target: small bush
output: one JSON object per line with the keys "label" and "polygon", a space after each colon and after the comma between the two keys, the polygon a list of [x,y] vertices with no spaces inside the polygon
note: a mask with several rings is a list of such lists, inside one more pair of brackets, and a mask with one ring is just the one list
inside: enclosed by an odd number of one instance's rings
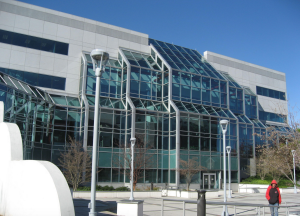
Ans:
{"label": "small bush", "polygon": [[107,186],[97,186],[96,189],[98,191],[114,191],[114,187],[106,185]]}
{"label": "small bush", "polygon": [[119,187],[114,190],[116,191],[129,191],[129,188],[124,186],[120,187]]}
{"label": "small bush", "polygon": [[[116,188],[116,189],[112,186],[107,186],[109,185],[103,186],[97,185],[96,187],[96,191],[129,191],[129,189],[128,188],[124,186]],[[91,187],[83,186],[85,187],[80,187],[76,190],[79,191],[91,191]]]}
{"label": "small bush", "polygon": [[91,187],[83,186],[85,187],[79,187],[78,186],[77,191],[90,191],[91,189]]}

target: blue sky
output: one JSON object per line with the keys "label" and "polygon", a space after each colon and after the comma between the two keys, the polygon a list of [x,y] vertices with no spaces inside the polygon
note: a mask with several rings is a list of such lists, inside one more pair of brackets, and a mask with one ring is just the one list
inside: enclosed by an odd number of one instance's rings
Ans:
{"label": "blue sky", "polygon": [[152,38],[199,50],[200,54],[207,50],[276,70],[286,73],[288,97],[291,105],[300,107],[299,92],[300,86],[300,0],[200,0],[188,0],[182,1],[176,0],[154,1],[138,0],[112,0],[106,1],[87,0],[83,1],[59,0],[44,1],[38,0],[21,0],[24,2],[71,14],[134,30],[148,34]]}

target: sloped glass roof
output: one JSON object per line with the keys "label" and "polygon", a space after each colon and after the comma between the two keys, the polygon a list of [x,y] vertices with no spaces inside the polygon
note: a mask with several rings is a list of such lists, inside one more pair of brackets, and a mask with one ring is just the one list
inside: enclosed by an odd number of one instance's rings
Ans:
{"label": "sloped glass roof", "polygon": [[244,88],[245,94],[247,94],[255,96],[257,95],[253,93],[250,88]]}
{"label": "sloped glass roof", "polygon": [[217,71],[202,57],[198,51],[167,43],[153,39],[149,39],[149,44],[152,44],[173,69],[175,69],[188,72],[202,75],[210,77],[217,78],[224,80],[221,74]]}
{"label": "sloped glass roof", "polygon": [[251,120],[255,126],[256,127],[260,127],[265,128],[265,125],[263,123],[262,124],[260,120],[256,119],[255,120]]}
{"label": "sloped glass roof", "polygon": [[175,101],[174,99],[174,102],[177,107],[180,111],[187,112],[195,113],[200,114],[216,116],[228,118],[235,118],[235,116],[229,110],[220,108],[215,108],[213,107],[196,104],[179,101]]}
{"label": "sloped glass roof", "polygon": [[292,133],[292,129],[288,127],[284,126],[274,125],[265,124],[266,127],[270,127],[274,129],[279,132],[284,133]]}
{"label": "sloped glass roof", "polygon": [[53,103],[48,94],[42,90],[35,87],[27,84],[15,78],[10,76],[3,73],[0,73],[0,83],[12,87],[28,94],[47,101],[51,103]]}
{"label": "sloped glass roof", "polygon": [[229,84],[229,86],[240,88],[242,88],[229,74],[225,73],[223,73],[224,77],[228,80]]}
{"label": "sloped glass roof", "polygon": [[167,110],[165,106],[164,106],[162,102],[146,100],[134,98],[131,98],[132,101],[134,105],[137,109],[146,109],[152,111],[159,111],[166,112]]}
{"label": "sloped glass roof", "polygon": [[146,68],[148,68],[156,70],[161,70],[159,67],[152,59],[149,55],[145,55],[143,54],[130,51],[126,50],[122,50],[122,51],[131,65],[138,66]]}
{"label": "sloped glass roof", "polygon": [[239,121],[239,122],[243,123],[252,124],[252,123],[248,117],[244,115],[237,115],[237,117]]}
{"label": "sloped glass roof", "polygon": [[[115,67],[121,67],[120,63],[117,61],[119,60],[109,59],[106,65],[106,66],[110,67],[108,66]],[[86,58],[88,63],[92,63],[92,60],[89,54],[84,54]]]}
{"label": "sloped glass roof", "polygon": [[54,103],[59,105],[68,106],[80,107],[80,103],[78,98],[74,97],[59,95],[50,94],[50,96]]}
{"label": "sloped glass roof", "polygon": [[[125,107],[121,99],[117,99],[102,97],[100,97],[99,100],[99,105],[104,108],[112,108],[121,109],[125,109]],[[95,97],[93,96],[88,96],[88,95],[86,96],[88,101],[89,105],[95,106]]]}

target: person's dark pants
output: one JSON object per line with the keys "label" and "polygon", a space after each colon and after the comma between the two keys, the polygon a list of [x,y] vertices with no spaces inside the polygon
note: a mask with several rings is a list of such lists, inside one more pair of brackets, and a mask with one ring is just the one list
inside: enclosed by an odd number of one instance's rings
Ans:
{"label": "person's dark pants", "polygon": [[277,203],[273,204],[269,204],[271,213],[271,216],[278,216],[278,208],[279,204]]}

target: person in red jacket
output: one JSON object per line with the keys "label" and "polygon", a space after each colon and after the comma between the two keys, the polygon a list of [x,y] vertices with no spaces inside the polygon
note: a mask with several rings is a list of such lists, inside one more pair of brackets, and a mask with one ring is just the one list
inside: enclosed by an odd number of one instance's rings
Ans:
{"label": "person in red jacket", "polygon": [[267,189],[266,194],[266,198],[269,202],[271,214],[271,216],[278,216],[278,207],[280,203],[281,205],[281,197],[279,188],[278,188],[276,180],[272,180],[271,184]]}

